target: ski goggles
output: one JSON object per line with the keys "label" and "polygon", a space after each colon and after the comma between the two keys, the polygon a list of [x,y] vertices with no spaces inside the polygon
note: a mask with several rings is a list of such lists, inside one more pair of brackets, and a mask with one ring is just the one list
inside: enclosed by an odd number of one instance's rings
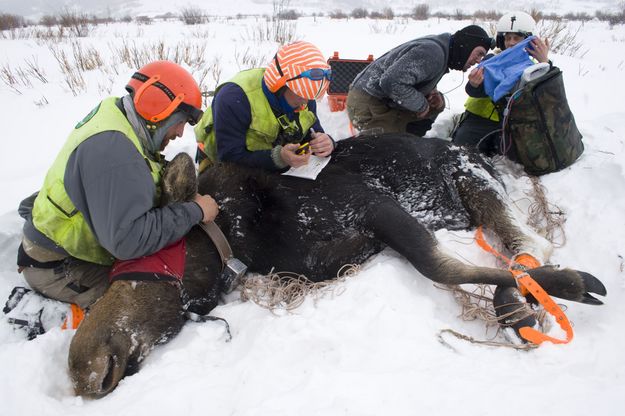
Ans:
{"label": "ski goggles", "polygon": [[203,111],[195,107],[184,102],[180,102],[177,108],[179,110],[187,116],[187,122],[193,126],[200,122],[203,115]]}
{"label": "ski goggles", "polygon": [[307,78],[314,81],[320,81],[325,79],[332,82],[332,69],[314,68],[305,71],[294,77],[287,80],[287,82],[301,78]]}

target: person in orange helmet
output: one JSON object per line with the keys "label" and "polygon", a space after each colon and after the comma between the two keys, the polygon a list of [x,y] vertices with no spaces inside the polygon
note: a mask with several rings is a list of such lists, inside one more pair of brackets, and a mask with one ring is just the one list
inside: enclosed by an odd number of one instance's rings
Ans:
{"label": "person in orange helmet", "polygon": [[[265,68],[251,69],[240,72],[227,82],[218,86],[211,107],[206,110],[202,119],[195,129],[196,137],[202,151],[198,156],[213,161],[229,161],[273,171],[283,171],[290,167],[299,167],[307,164],[311,154],[323,157],[330,155],[334,149],[334,141],[323,129],[317,117],[315,100],[322,98],[332,78],[331,70],[320,50],[309,42],[299,41],[281,47]],[[298,149],[308,143],[309,147]]]}
{"label": "person in orange helmet", "polygon": [[109,273],[114,261],[142,258],[153,254],[181,240],[195,224],[213,220],[218,213],[217,203],[209,196],[197,194],[192,202],[174,203],[159,207],[160,183],[164,160],[160,153],[169,141],[182,136],[185,123],[196,124],[202,116],[200,89],[190,73],[174,62],[156,61],[146,65],[133,74],[126,87],[129,95],[108,98],[99,103],[73,130],[48,171],[40,191],[21,202],[19,212],[26,220],[23,231],[23,239],[18,251],[18,265],[29,285],[47,297],[87,307],[100,297],[109,285]]}

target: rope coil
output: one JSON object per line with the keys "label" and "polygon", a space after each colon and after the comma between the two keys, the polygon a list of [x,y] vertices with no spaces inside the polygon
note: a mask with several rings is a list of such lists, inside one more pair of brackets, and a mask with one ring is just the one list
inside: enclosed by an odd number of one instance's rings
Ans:
{"label": "rope coil", "polygon": [[291,311],[299,307],[310,295],[315,300],[323,297],[327,294],[340,295],[346,289],[336,284],[343,282],[360,271],[360,265],[348,264],[340,268],[335,279],[327,281],[313,282],[303,275],[290,272],[276,272],[272,271],[266,275],[257,275],[249,277],[244,281],[241,290],[241,301],[250,300],[258,305],[271,311],[282,309]]}

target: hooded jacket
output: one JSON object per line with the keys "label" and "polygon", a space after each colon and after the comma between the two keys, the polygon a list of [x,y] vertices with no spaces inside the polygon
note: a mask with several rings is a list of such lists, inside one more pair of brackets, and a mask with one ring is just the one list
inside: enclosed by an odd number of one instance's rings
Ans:
{"label": "hooded jacket", "polygon": [[445,33],[438,35],[425,37],[412,40],[396,47],[374,61],[358,74],[352,84],[352,88],[364,91],[370,95],[382,100],[387,101],[389,106],[403,109],[414,112],[421,112],[428,108],[426,95],[434,89],[442,77],[448,72],[449,47],[451,34]]}

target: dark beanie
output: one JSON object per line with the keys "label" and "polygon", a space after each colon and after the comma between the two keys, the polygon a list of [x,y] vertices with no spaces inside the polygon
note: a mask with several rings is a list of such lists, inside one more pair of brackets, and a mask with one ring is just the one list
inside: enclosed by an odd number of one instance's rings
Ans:
{"label": "dark beanie", "polygon": [[484,47],[487,51],[492,48],[492,38],[480,27],[476,25],[470,25],[456,32],[451,38],[448,65],[450,69],[459,70],[463,70],[464,66],[469,58],[471,53],[476,47],[480,46]]}

